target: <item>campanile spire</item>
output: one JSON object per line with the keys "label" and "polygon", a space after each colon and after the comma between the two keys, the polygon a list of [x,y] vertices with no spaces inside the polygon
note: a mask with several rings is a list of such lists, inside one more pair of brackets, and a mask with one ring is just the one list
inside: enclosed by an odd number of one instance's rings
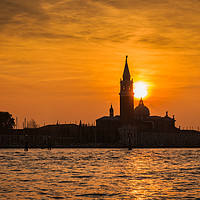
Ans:
{"label": "campanile spire", "polygon": [[129,71],[127,59],[128,59],[128,55],[126,55],[125,68],[124,66],[123,79],[124,81],[127,80],[129,81],[130,79],[130,72]]}

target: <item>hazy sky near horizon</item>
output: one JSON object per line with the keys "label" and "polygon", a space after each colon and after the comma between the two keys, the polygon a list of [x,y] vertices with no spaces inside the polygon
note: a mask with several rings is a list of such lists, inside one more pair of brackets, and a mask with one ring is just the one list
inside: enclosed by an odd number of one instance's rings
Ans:
{"label": "hazy sky near horizon", "polygon": [[[0,103],[0,110],[8,111],[22,120],[25,116],[28,120],[32,118],[40,124],[56,123],[57,119],[61,123],[77,122],[81,119],[85,122],[94,122],[96,118],[107,115],[111,101],[115,110],[115,114],[119,114],[119,84],[123,71],[125,59],[125,54],[129,56],[128,61],[131,74],[134,80],[147,82],[149,86],[149,95],[145,99],[145,103],[149,108],[152,115],[165,115],[165,111],[169,111],[170,117],[174,114],[178,124],[185,127],[194,126],[200,126],[200,66],[200,0],[122,0],[16,0],[0,0]],[[135,105],[139,104],[136,99]]]}

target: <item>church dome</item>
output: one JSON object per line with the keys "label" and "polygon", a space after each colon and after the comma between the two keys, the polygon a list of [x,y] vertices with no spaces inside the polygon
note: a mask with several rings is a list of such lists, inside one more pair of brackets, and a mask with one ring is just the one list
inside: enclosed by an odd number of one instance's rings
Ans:
{"label": "church dome", "polygon": [[138,106],[135,108],[134,113],[135,115],[142,116],[149,116],[150,115],[150,111],[149,110],[144,104],[142,98],[141,99]]}

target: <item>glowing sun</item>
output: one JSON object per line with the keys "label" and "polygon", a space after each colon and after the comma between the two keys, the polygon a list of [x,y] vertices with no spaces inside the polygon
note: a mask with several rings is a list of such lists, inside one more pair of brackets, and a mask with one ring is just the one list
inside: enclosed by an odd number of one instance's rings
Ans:
{"label": "glowing sun", "polygon": [[135,95],[133,95],[137,98],[142,98],[146,97],[148,93],[147,88],[147,84],[144,82],[135,82],[134,85],[134,91]]}

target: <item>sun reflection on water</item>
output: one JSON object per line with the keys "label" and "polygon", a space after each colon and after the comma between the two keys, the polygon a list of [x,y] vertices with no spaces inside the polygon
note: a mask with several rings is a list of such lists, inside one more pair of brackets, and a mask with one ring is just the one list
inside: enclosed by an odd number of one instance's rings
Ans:
{"label": "sun reflection on water", "polygon": [[7,199],[12,199],[15,197],[23,199],[27,198],[42,199],[56,198],[64,199],[68,198],[77,199],[88,198],[93,199],[97,198],[104,199],[160,199],[177,198],[181,199],[196,198],[200,198],[199,165],[200,167],[200,150],[196,149],[134,149],[130,151],[123,149],[55,149],[48,151],[37,149],[31,149],[28,153],[14,149],[5,150],[1,149],[0,151],[1,161],[0,159],[1,166],[0,170],[1,176],[1,190],[2,198]]}

